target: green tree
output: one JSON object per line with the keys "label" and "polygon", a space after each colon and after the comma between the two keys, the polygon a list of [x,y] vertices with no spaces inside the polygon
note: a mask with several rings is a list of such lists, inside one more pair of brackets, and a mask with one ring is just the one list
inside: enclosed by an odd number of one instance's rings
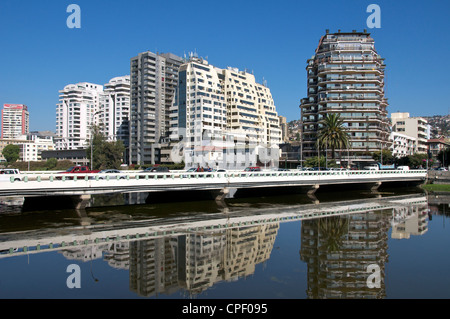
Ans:
{"label": "green tree", "polygon": [[316,155],[305,160],[304,165],[306,167],[319,167],[323,168],[328,167],[328,168],[333,167],[338,167],[338,166],[335,162],[335,161],[330,160],[326,162],[325,156],[320,156],[319,159]]}
{"label": "green tree", "polygon": [[50,158],[46,161],[45,166],[47,170],[51,170],[55,168],[56,167],[58,162],[56,158]]}
{"label": "green tree", "polygon": [[94,126],[91,128],[92,132],[92,137],[91,142],[89,146],[86,151],[87,156],[90,161],[92,158],[92,168],[96,170],[107,169],[112,168],[119,169],[122,162],[123,156],[125,148],[122,141],[107,142],[105,136],[101,132],[99,126]]}
{"label": "green tree", "polygon": [[[391,151],[389,150],[383,149],[382,152],[382,164],[391,164],[394,162],[394,158]],[[380,151],[376,151],[371,154],[373,159],[377,162],[380,162],[381,164],[381,153]]]}
{"label": "green tree", "polygon": [[335,159],[335,149],[346,149],[349,144],[349,137],[347,133],[343,124],[343,119],[341,119],[340,114],[332,113],[328,115],[318,123],[322,126],[318,133],[316,145],[319,149],[331,149],[332,153],[332,159]]}
{"label": "green tree", "polygon": [[19,159],[20,149],[21,148],[17,145],[9,144],[6,146],[5,146],[2,152],[3,157],[5,158],[8,164],[11,164],[15,162]]}
{"label": "green tree", "polygon": [[397,160],[397,165],[404,165],[408,166],[412,168],[416,168],[421,166],[424,167],[426,166],[426,160],[429,156],[427,154],[423,154],[417,153],[419,154],[415,154],[403,157]]}

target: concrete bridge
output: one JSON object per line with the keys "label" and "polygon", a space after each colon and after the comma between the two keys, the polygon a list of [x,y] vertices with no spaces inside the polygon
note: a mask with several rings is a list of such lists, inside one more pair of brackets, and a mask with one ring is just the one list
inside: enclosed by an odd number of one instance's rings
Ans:
{"label": "concrete bridge", "polygon": [[291,171],[271,171],[249,172],[238,171],[189,173],[184,171],[179,171],[167,173],[147,173],[131,171],[115,174],[87,174],[82,176],[78,174],[38,173],[21,174],[21,181],[16,181],[17,175],[11,176],[10,180],[0,182],[0,196],[40,197],[45,196],[71,196],[116,193],[187,191],[216,191],[220,196],[224,196],[232,189],[253,189],[283,187],[296,187],[301,192],[312,194],[320,187],[349,185],[360,188],[377,189],[381,184],[390,183],[400,183],[416,185],[424,183],[427,177],[427,170],[382,170],[378,171],[362,170],[326,171],[307,171],[293,170]]}

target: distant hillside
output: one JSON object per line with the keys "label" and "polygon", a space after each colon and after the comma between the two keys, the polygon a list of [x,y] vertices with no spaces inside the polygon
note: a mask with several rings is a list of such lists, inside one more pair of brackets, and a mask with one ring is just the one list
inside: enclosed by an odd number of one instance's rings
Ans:
{"label": "distant hillside", "polygon": [[434,116],[423,116],[428,122],[431,128],[431,137],[433,138],[437,138],[442,136],[445,137],[450,137],[450,115],[436,115]]}

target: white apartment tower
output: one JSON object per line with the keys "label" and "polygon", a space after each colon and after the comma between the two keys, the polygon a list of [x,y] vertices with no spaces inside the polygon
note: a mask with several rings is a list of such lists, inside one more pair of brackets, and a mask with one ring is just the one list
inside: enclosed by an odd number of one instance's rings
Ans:
{"label": "white apartment tower", "polygon": [[22,104],[4,104],[2,111],[1,138],[9,139],[13,139],[29,133],[29,114],[27,106]]}
{"label": "white apartment tower", "polygon": [[74,84],[70,84],[64,87],[64,89],[59,91],[59,102],[56,108],[56,149],[61,150],[68,149],[72,150],[85,148],[90,142],[92,125],[98,124],[100,97],[103,91],[103,86],[101,85],[85,82]]}
{"label": "white apartment tower", "polygon": [[279,119],[270,90],[264,85],[256,83],[254,75],[234,68],[222,69],[224,80],[224,92],[227,103],[227,128],[234,132],[239,132],[246,135],[249,139],[254,141],[258,144],[266,146],[281,144],[281,129]]}
{"label": "white apartment tower", "polygon": [[[104,85],[104,90],[100,97],[100,103],[99,124],[102,132],[108,141],[115,141],[119,140],[123,142],[126,150],[128,150],[129,144],[129,128],[130,106],[130,75],[112,78],[107,84]],[[129,158],[126,155],[125,159]]]}
{"label": "white apartment tower", "polygon": [[[206,60],[192,57],[189,61],[180,66],[178,91],[170,113],[171,139],[176,140],[182,138],[186,144],[184,149],[185,157],[185,162],[187,166],[207,164],[211,167],[217,167],[232,168],[223,164],[225,153],[232,148],[235,155],[239,152],[249,155],[254,156],[254,159],[239,160],[239,162],[256,165],[257,146],[263,147],[278,146],[281,142],[281,132],[278,115],[269,89],[263,85],[256,83],[254,75],[249,73],[232,68],[222,69],[209,64]],[[234,168],[239,165],[234,159]]]}
{"label": "white apartment tower", "polygon": [[166,54],[156,54],[148,51],[130,59],[130,77],[131,81],[130,96],[130,154],[129,163],[139,164],[154,163],[159,161],[160,157],[160,145],[161,139],[168,137],[169,131],[169,109],[172,103],[178,81],[178,68],[182,64],[183,59],[170,53]]}

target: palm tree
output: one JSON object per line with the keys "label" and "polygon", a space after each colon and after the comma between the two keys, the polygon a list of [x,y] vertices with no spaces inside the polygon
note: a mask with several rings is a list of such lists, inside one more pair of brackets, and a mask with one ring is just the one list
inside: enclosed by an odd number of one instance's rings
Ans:
{"label": "palm tree", "polygon": [[344,149],[348,147],[349,143],[349,137],[343,125],[343,120],[338,113],[329,114],[319,122],[322,126],[318,133],[318,137],[316,143],[318,148],[331,148],[332,152],[332,158],[335,159],[335,149]]}

